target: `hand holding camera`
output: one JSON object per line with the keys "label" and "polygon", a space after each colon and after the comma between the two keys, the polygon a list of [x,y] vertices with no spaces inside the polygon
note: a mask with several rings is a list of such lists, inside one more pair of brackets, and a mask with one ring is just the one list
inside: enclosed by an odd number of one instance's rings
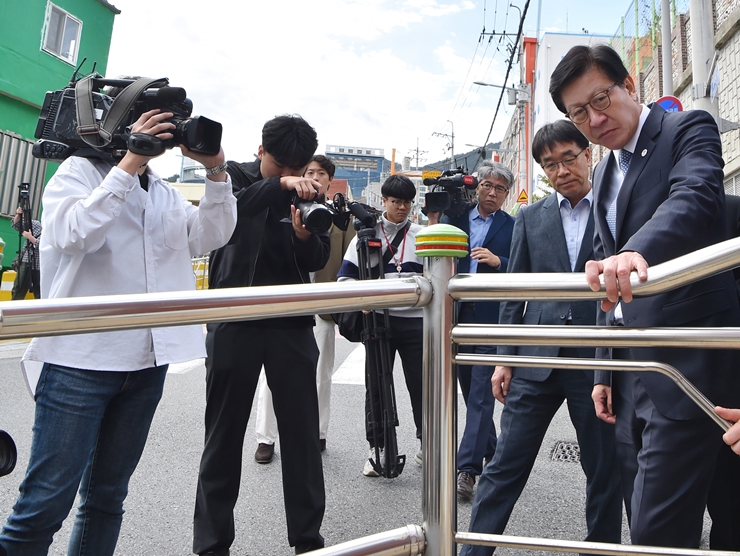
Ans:
{"label": "hand holding camera", "polygon": [[[153,136],[160,140],[167,140],[172,138],[173,134],[169,131],[175,128],[174,124],[165,120],[173,117],[172,112],[163,112],[159,109],[154,109],[143,113],[131,127],[131,135],[136,137],[136,134],[149,135]],[[131,175],[135,175],[138,169],[149,162],[153,158],[160,155],[147,156],[142,154],[137,154],[128,149],[118,166]]]}

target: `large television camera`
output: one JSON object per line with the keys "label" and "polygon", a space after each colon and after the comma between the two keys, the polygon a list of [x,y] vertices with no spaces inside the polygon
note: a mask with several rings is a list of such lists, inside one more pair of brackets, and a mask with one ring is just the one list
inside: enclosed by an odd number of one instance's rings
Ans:
{"label": "large television camera", "polygon": [[423,180],[424,185],[429,185],[433,186],[430,192],[426,192],[424,214],[431,212],[440,212],[452,217],[460,216],[464,211],[466,205],[474,200],[474,193],[478,184],[477,178],[466,173],[460,166],[459,168],[445,171],[437,178],[427,178]]}
{"label": "large television camera", "polygon": [[[128,151],[147,156],[155,156],[181,143],[194,152],[216,155],[219,151],[222,133],[222,124],[201,116],[190,119],[193,105],[183,88],[169,86],[167,78],[106,79],[95,72],[84,78],[78,79],[76,70],[66,88],[46,93],[34,136],[40,140],[34,144],[32,154],[37,158],[55,161],[63,160],[72,155],[118,160]],[[168,121],[176,125],[171,139],[163,140],[151,135],[131,132],[131,127],[142,114],[153,109],[174,113]],[[122,89],[115,98],[100,90],[106,86]]]}
{"label": "large television camera", "polygon": [[17,450],[14,442],[11,436],[3,430],[0,430],[0,477],[11,473],[15,467],[17,459]]}
{"label": "large television camera", "polygon": [[336,193],[331,201],[311,200],[306,200],[296,196],[293,200],[293,205],[301,212],[301,219],[307,230],[312,233],[323,233],[329,230],[332,224],[336,225],[341,230],[347,230],[353,215],[361,223],[362,227],[369,228],[374,227],[381,213],[372,207],[355,201],[347,201],[342,193]]}

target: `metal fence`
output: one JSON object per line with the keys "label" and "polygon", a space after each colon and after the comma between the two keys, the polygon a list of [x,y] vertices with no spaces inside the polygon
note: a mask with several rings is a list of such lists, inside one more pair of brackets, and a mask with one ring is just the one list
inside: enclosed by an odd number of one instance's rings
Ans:
{"label": "metal fence", "polygon": [[[695,329],[676,328],[640,329],[564,326],[453,325],[455,301],[560,299],[567,300],[602,299],[605,293],[590,291],[583,274],[539,274],[455,275],[456,263],[453,257],[437,256],[427,253],[423,278],[209,290],[203,291],[7,302],[0,304],[0,339],[184,324],[257,319],[269,316],[305,315],[353,310],[419,306],[424,307],[424,402],[422,488],[422,524],[408,526],[315,551],[315,556],[395,556],[425,554],[433,556],[452,556],[457,553],[457,543],[620,556],[639,554],[651,555],[706,556],[707,551],[478,534],[457,531],[456,466],[456,380],[453,363],[528,365],[538,364],[568,368],[594,368],[662,372],[673,378],[724,430],[730,425],[714,414],[711,403],[675,370],[658,362],[636,362],[547,358],[522,358],[485,355],[455,355],[454,344],[568,345],[701,347],[706,349],[740,347],[740,328],[717,328]],[[740,265],[740,239],[733,239],[650,268],[650,278],[642,284],[634,276],[632,282],[635,297],[666,291]]]}

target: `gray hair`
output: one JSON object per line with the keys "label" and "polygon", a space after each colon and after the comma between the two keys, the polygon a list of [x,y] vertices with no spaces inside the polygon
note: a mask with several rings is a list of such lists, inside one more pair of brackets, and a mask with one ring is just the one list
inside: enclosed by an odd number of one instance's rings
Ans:
{"label": "gray hair", "polygon": [[514,176],[511,170],[505,165],[499,162],[495,162],[491,160],[484,160],[477,170],[477,176],[479,181],[492,177],[501,179],[505,181],[507,187],[510,189],[514,186]]}

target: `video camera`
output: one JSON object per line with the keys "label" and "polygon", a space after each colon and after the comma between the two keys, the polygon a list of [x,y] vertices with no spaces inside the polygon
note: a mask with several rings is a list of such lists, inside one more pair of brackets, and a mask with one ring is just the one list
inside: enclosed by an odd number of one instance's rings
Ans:
{"label": "video camera", "polygon": [[[67,86],[60,90],[47,92],[44,100],[34,136],[39,140],[33,146],[32,155],[37,158],[55,161],[63,160],[72,155],[118,160],[124,156],[127,150],[146,156],[156,156],[182,143],[191,151],[214,155],[219,153],[222,133],[222,124],[201,116],[190,119],[193,106],[184,88],[170,87],[167,78],[107,79],[95,72],[85,78],[77,79],[78,67]],[[131,127],[142,114],[153,109],[174,113],[168,121],[176,125],[171,139],[165,140],[143,133],[131,133]],[[100,91],[105,86],[122,88],[115,98]]]}
{"label": "video camera", "polygon": [[348,230],[349,222],[354,215],[364,228],[373,228],[381,213],[372,207],[355,201],[347,201],[342,193],[336,193],[330,202],[315,200],[306,200],[296,196],[292,204],[301,212],[301,219],[307,230],[312,233],[325,233],[333,224],[343,231]]}
{"label": "video camera", "polygon": [[477,178],[466,173],[460,166],[459,168],[445,171],[437,178],[427,178],[423,180],[424,185],[430,185],[435,186],[425,196],[425,206],[422,212],[426,215],[430,212],[441,212],[452,217],[460,216],[463,212],[466,204],[473,201],[478,182]]}

